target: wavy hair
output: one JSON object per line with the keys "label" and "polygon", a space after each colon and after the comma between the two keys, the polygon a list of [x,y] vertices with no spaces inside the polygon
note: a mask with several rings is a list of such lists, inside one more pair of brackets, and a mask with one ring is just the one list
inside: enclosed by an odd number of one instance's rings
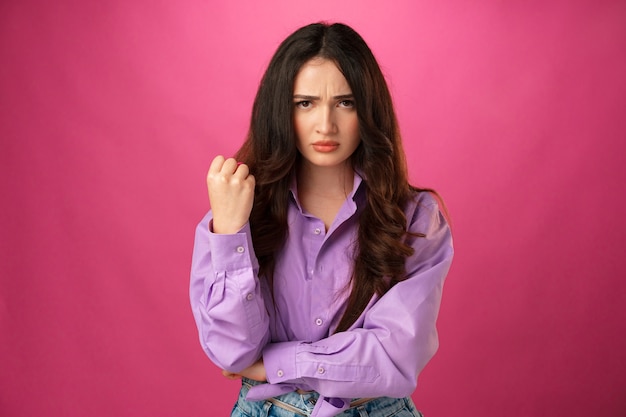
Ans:
{"label": "wavy hair", "polygon": [[351,157],[352,167],[363,174],[366,191],[366,204],[360,214],[350,293],[345,311],[335,331],[345,331],[357,320],[374,294],[382,295],[395,283],[405,278],[405,261],[414,251],[406,242],[407,222],[403,209],[408,200],[421,190],[409,185],[406,162],[391,96],[384,77],[372,52],[360,35],[347,25],[339,24],[314,23],[298,29],[283,41],[272,58],[262,79],[253,106],[250,127],[246,141],[237,153],[236,158],[246,163],[256,180],[254,202],[250,220],[253,244],[260,266],[260,274],[268,279],[271,287],[276,254],[283,246],[288,229],[287,219],[289,183],[299,159],[293,122],[293,95],[294,81],[302,65],[314,58],[323,58],[333,61],[345,77],[353,92],[359,125],[360,144]]}

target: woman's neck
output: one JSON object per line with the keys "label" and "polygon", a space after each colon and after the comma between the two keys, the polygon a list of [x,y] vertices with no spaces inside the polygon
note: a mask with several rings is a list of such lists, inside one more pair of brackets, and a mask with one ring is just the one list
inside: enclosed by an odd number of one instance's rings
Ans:
{"label": "woman's neck", "polygon": [[307,212],[315,216],[323,221],[326,230],[329,230],[331,225],[340,209],[347,197],[352,191],[354,179],[354,172],[351,166],[347,164],[340,167],[324,167],[308,166],[304,162],[299,168],[297,174],[298,194],[298,198],[303,209]]}
{"label": "woman's neck", "polygon": [[329,167],[324,167],[314,166],[304,161],[299,166],[297,174],[298,194],[304,193],[311,194],[324,198],[339,199],[344,200],[352,191],[354,179],[354,172],[351,165],[347,162],[341,166]]}

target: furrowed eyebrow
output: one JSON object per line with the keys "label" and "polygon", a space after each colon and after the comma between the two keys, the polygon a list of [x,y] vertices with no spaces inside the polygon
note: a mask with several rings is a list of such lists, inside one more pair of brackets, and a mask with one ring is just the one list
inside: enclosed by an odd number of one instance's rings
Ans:
{"label": "furrowed eyebrow", "polygon": [[[296,94],[293,96],[295,100],[296,99],[309,100],[318,100],[321,98],[318,96],[306,95],[300,94]],[[353,94],[345,94],[341,95],[333,96],[333,99],[338,100],[342,100],[351,99],[355,98]]]}
{"label": "furrowed eyebrow", "polygon": [[321,97],[315,96],[298,94],[294,94],[294,99],[311,100],[319,100],[320,98]]}

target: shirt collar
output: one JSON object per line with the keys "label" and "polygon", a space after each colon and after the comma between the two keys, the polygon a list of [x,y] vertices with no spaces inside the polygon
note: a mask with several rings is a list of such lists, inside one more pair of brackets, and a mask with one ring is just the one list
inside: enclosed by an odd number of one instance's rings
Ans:
{"label": "shirt collar", "polygon": [[[356,202],[357,204],[360,203],[361,199],[357,198],[362,193],[361,188],[362,183],[364,182],[362,174],[356,170],[354,172],[353,186],[352,190],[346,199],[349,199]],[[297,185],[297,180],[296,175],[297,174],[293,173],[290,180],[290,184],[289,189],[291,198],[298,208],[300,212],[302,212],[302,208],[298,198]]]}

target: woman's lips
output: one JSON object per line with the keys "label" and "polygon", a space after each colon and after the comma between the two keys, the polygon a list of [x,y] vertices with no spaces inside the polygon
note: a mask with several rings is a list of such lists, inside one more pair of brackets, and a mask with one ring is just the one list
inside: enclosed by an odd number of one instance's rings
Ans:
{"label": "woman's lips", "polygon": [[326,153],[331,152],[335,150],[339,147],[339,143],[332,141],[320,141],[312,144],[313,149],[318,152]]}

